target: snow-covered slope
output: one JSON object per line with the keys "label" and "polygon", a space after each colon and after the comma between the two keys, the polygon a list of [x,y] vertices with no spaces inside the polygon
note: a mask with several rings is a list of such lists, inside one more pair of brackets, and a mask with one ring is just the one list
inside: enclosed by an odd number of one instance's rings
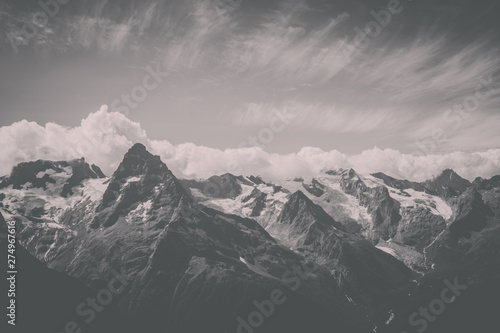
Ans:
{"label": "snow-covered slope", "polygon": [[385,184],[382,180],[371,175],[361,175],[360,177],[362,180],[368,187],[373,188],[383,186],[387,188],[391,197],[399,202],[403,208],[411,208],[420,206],[430,211],[434,215],[442,216],[446,220],[450,219],[452,215],[452,209],[443,199],[435,195],[432,195],[421,191],[417,191],[411,188],[400,190]]}
{"label": "snow-covered slope", "polygon": [[[322,207],[329,215],[342,224],[351,232],[361,234],[376,245],[379,241],[385,244],[382,248],[407,264],[422,269],[424,265],[422,253],[423,248],[428,245],[443,231],[453,214],[453,210],[445,200],[436,195],[410,188],[403,190],[385,184],[383,180],[374,176],[357,174],[354,170],[330,171],[314,178],[287,179],[275,184],[268,183],[259,178],[228,175],[223,175],[224,184],[219,180],[211,178],[207,181],[199,180],[195,183],[184,183],[196,200],[203,205],[232,214],[256,219],[266,230],[273,231],[271,227],[290,195],[301,190],[312,202]],[[231,189],[233,196],[224,194],[225,188]],[[215,187],[217,196],[212,195]],[[231,186],[226,185],[230,179]]]}
{"label": "snow-covered slope", "polygon": [[22,163],[14,168],[12,174],[8,177],[4,177],[0,185],[0,209],[7,216],[21,216],[27,219],[34,225],[57,228],[63,228],[63,221],[65,212],[76,207],[84,205],[88,208],[102,197],[108,180],[96,166],[88,164],[82,159],[66,162],[38,161],[34,162]]}
{"label": "snow-covered slope", "polygon": [[213,181],[209,180],[205,181],[199,179],[198,184],[204,184],[203,186],[189,187],[187,183],[182,181],[189,189],[193,197],[200,203],[208,207],[222,211],[226,213],[252,218],[258,221],[262,226],[266,227],[272,221],[277,218],[288,198],[290,191],[282,187],[272,184],[264,183],[260,178],[250,177],[235,177],[230,175],[234,182],[233,186],[237,187],[239,190],[234,198],[231,198],[226,195],[221,195],[213,196],[212,188],[218,188],[217,193],[220,194],[224,191],[224,186]]}

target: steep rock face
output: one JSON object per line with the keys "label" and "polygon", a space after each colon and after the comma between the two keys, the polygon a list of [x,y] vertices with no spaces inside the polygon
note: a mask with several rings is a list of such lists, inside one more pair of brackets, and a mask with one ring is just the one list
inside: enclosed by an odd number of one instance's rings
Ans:
{"label": "steep rock face", "polygon": [[[311,221],[307,221],[311,218],[322,223],[328,223],[333,227],[341,231],[345,231],[345,228],[339,223],[335,221],[319,206],[315,204],[300,191],[298,191],[290,196],[278,218],[278,223],[286,223],[293,226],[294,230],[298,228],[300,233],[304,233],[311,224]],[[295,221],[299,224],[293,223]]]}
{"label": "steep rock face", "polygon": [[500,176],[495,176],[488,180],[480,178],[476,178],[473,183],[473,187],[476,188],[481,195],[484,201],[492,210],[497,219],[500,219]]}
{"label": "steep rock face", "polygon": [[264,185],[266,184],[262,179],[260,176],[254,176],[252,175],[248,177],[249,180],[254,183],[258,185]]}
{"label": "steep rock face", "polygon": [[380,300],[383,296],[394,292],[409,283],[413,275],[411,271],[403,264],[390,255],[379,250],[363,238],[350,233],[330,216],[319,206],[315,204],[299,190],[291,196],[283,209],[276,222],[268,226],[267,231],[276,238],[280,239],[288,246],[330,269],[337,277],[343,289],[354,301],[374,310],[375,307],[380,306]]}
{"label": "steep rock face", "polygon": [[266,206],[266,201],[268,194],[258,191],[260,190],[254,189],[250,195],[250,196],[244,199],[244,200],[248,198],[248,199],[253,198],[254,200],[247,207],[251,209],[250,217],[257,217],[261,215]]}
{"label": "steep rock face", "polygon": [[[317,319],[324,326],[327,317],[322,316],[316,317],[311,309],[319,310],[328,306],[339,307],[344,316],[353,318],[342,301],[338,291],[332,290],[336,283],[324,273],[319,272],[310,278],[331,286],[326,298],[321,293],[325,291],[316,287],[307,293],[307,298],[301,294],[304,290],[298,293],[293,292],[278,279],[290,267],[300,264],[300,260],[290,251],[285,251],[254,222],[250,220],[237,220],[233,217],[225,216],[213,211],[207,211],[199,221],[178,220],[172,222],[160,235],[146,267],[136,270],[145,273],[139,273],[133,288],[123,303],[133,305],[130,309],[134,315],[152,321],[157,321],[159,326],[169,327],[174,332],[190,332],[204,328],[211,330],[236,330],[236,317],[250,312],[253,299],[265,300],[273,289],[281,289],[285,291],[289,302],[290,311],[304,314],[303,319],[312,326]],[[335,315],[330,324],[346,327],[352,326]],[[288,327],[293,333],[298,328]],[[321,306],[317,303],[320,299],[324,302]],[[238,295],[237,302],[232,295]],[[309,283],[305,281],[301,283],[305,286]],[[280,322],[287,325],[287,320]]]}
{"label": "steep rock face", "polygon": [[361,178],[356,174],[354,170],[350,169],[342,174],[340,183],[343,190],[347,193],[356,197],[361,205],[368,208],[368,212],[372,218],[372,224],[369,229],[371,233],[369,236],[370,240],[376,243],[379,238],[386,240],[394,237],[397,232],[398,224],[401,219],[399,212],[400,205],[396,200],[392,199],[387,188],[380,186],[373,188],[367,187]]}
{"label": "steep rock face", "polygon": [[325,192],[325,186],[319,182],[315,179],[313,179],[310,185],[308,184],[303,183],[302,185],[304,188],[306,190],[313,195],[317,197],[321,197]]}
{"label": "steep rock face", "polygon": [[102,171],[97,165],[93,164],[92,163],[91,168],[94,172],[99,178],[104,178],[106,177],[104,173]]}
{"label": "steep rock face", "polygon": [[354,196],[358,196],[360,192],[367,192],[368,188],[366,185],[357,174],[353,169],[345,170],[341,175],[341,185],[343,190],[347,193]]}
{"label": "steep rock face", "polygon": [[[361,205],[366,206],[371,214],[373,223],[364,225],[362,233],[370,240],[379,247],[392,254],[417,271],[424,272],[431,267],[425,257],[424,251],[445,229],[447,225],[453,217],[453,199],[445,200],[436,195],[435,190],[431,190],[423,184],[402,181],[380,174],[359,177],[354,171],[345,171],[342,177],[341,184],[345,192],[357,197]],[[446,179],[455,179],[455,175],[448,171],[443,174]],[[445,193],[450,193],[449,188]]]}
{"label": "steep rock face", "polygon": [[76,186],[81,184],[85,180],[90,179],[105,178],[105,176],[100,169],[100,168],[92,164],[89,168],[89,166],[83,159],[67,162],[72,169],[72,175],[67,181],[62,190],[61,195],[63,197],[67,197],[73,194],[72,188]]}
{"label": "steep rock face", "polygon": [[500,175],[497,175],[488,180],[483,178],[479,177],[474,180],[473,185],[477,187],[478,190],[489,190],[497,188],[500,188]]}
{"label": "steep rock face", "polygon": [[468,180],[461,178],[457,173],[450,169],[445,169],[440,175],[433,179],[425,181],[423,184],[425,188],[441,197],[446,198],[459,197],[463,192],[472,185]]}
{"label": "steep rock face", "polygon": [[396,188],[400,190],[405,190],[411,188],[416,190],[417,191],[425,192],[427,190],[424,185],[420,184],[422,183],[408,181],[406,180],[400,180],[389,176],[379,172],[380,173],[376,173],[372,174],[372,176],[380,179],[387,185],[391,187]]}
{"label": "steep rock face", "polygon": [[455,205],[456,207],[455,221],[449,227],[452,234],[457,237],[467,237],[472,231],[479,231],[486,226],[487,217],[492,215],[491,209],[485,204],[480,193],[477,190],[473,189],[468,190],[460,197],[458,199]]}
{"label": "steep rock face", "polygon": [[168,216],[172,216],[172,210],[176,208],[182,201],[190,202],[191,199],[189,195],[167,167],[158,156],[151,155],[142,144],[136,144],[126,153],[124,159],[113,175],[105,192],[101,203],[97,208],[97,213],[91,225],[92,228],[104,227],[108,227],[118,222],[119,218],[125,219],[127,215],[141,204],[142,198],[150,198],[151,200],[147,202],[147,206],[151,205],[153,209],[157,209],[162,208],[162,213]]}
{"label": "steep rock face", "polygon": [[426,259],[431,262],[437,265],[444,265],[460,259],[467,250],[473,245],[474,241],[472,237],[473,233],[481,232],[488,224],[488,220],[493,217],[493,213],[490,208],[484,202],[480,193],[474,188],[468,188],[460,197],[456,199],[454,205],[456,208],[455,219],[432,244],[425,249]]}
{"label": "steep rock face", "polygon": [[[224,215],[212,210],[205,210],[199,219],[186,220],[182,219],[171,222],[160,236],[154,251],[148,263],[136,280],[138,289],[130,291],[131,303],[135,305],[133,314],[153,320],[168,314],[163,324],[168,325],[175,332],[188,332],[208,326],[223,330],[236,331],[236,318],[240,315],[251,312],[252,299],[265,299],[274,288],[283,289],[290,300],[289,305],[293,311],[303,311],[307,322],[315,315],[308,308],[318,309],[330,306],[340,306],[340,312],[349,317],[354,318],[344,309],[348,306],[342,302],[339,291],[335,291],[335,282],[324,272],[319,271],[314,273],[315,278],[330,286],[326,296],[319,288],[309,285],[308,280],[303,282],[304,288],[309,288],[309,293],[300,296],[304,290],[294,293],[278,279],[288,268],[300,264],[300,259],[292,252],[281,247],[254,221]],[[342,327],[351,326],[336,316],[335,322]],[[183,320],[187,313],[192,314],[190,321]],[[320,322],[325,323],[325,317],[319,317]],[[233,295],[238,295],[236,303]]]}
{"label": "steep rock face", "polygon": [[413,247],[420,252],[437,238],[446,227],[446,223],[443,217],[430,213],[426,208],[420,207],[416,207],[414,208],[401,208],[401,214],[402,218],[398,226],[397,234],[394,236],[393,241]]}

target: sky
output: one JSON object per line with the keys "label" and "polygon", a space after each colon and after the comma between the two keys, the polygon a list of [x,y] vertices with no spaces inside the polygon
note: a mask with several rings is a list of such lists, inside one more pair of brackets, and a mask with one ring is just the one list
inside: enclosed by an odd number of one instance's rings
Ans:
{"label": "sky", "polygon": [[182,177],[204,177],[224,172],[261,174],[274,177],[317,172],[322,168],[353,167],[369,172],[382,172],[408,179],[421,180],[434,176],[444,167],[451,167],[470,179],[500,174],[500,147],[498,129],[500,117],[500,4],[496,1],[441,0],[287,1],[251,0],[107,1],[77,0],[3,1],[0,7],[0,140],[7,146],[1,159],[0,174],[7,174],[16,163],[32,159],[59,159],[83,156],[111,173],[128,147],[136,141],[144,143]]}

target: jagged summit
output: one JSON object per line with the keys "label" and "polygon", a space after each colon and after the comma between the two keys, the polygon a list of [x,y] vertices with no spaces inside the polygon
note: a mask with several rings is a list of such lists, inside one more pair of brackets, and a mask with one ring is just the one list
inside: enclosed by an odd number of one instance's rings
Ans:
{"label": "jagged summit", "polygon": [[338,169],[334,169],[322,170],[322,174],[323,173],[334,176],[341,175],[344,171],[343,167]]}
{"label": "jagged summit", "polygon": [[453,184],[457,186],[462,186],[464,189],[472,184],[469,181],[463,178],[457,173],[452,169],[447,169],[443,170],[438,176],[432,179],[431,180],[431,181],[440,182],[440,183],[450,185],[448,184]]}
{"label": "jagged summit", "polygon": [[421,183],[408,181],[409,180],[401,180],[387,175],[381,172],[370,174],[374,177],[380,179],[387,185],[400,190],[405,190],[411,188],[416,190],[417,191],[424,192],[427,190],[426,189]]}
{"label": "jagged summit", "polygon": [[345,192],[354,195],[359,187],[362,191],[366,191],[368,188],[365,183],[361,178],[356,172],[355,170],[351,168],[352,169],[346,170],[342,173],[341,179],[341,183]]}
{"label": "jagged summit", "polygon": [[110,184],[116,181],[123,182],[127,182],[139,180],[139,178],[144,185],[158,185],[159,183],[166,184],[172,182],[179,186],[178,181],[176,178],[159,156],[150,153],[143,144],[135,143],[124,156],[122,161],[113,175]]}
{"label": "jagged summit", "polygon": [[98,166],[94,164],[93,165],[92,163],[91,168],[96,174],[100,178],[105,178],[106,176]]}
{"label": "jagged summit", "polygon": [[449,168],[448,168],[444,170],[443,170],[439,177],[445,177],[451,179],[453,179],[455,177],[459,177],[459,176],[453,169]]}
{"label": "jagged summit", "polygon": [[490,179],[484,179],[480,177],[477,177],[472,184],[479,188],[485,190],[490,190],[497,187],[500,187],[500,175],[496,175],[498,176],[495,176]]}
{"label": "jagged summit", "polygon": [[397,179],[380,172],[371,174],[374,177],[382,180],[386,185],[400,190],[413,189],[417,191],[424,192],[431,194],[437,195],[444,198],[456,197],[464,193],[466,189],[473,185],[467,180],[458,175],[453,169],[445,169],[437,176],[432,179],[427,180],[423,182],[415,182]]}
{"label": "jagged summit", "polygon": [[265,183],[261,177],[262,176],[254,176],[252,175],[247,178],[256,184],[265,184]]}
{"label": "jagged summit", "polygon": [[294,214],[296,215],[298,210],[303,209],[312,208],[314,204],[302,191],[299,190],[290,195],[290,196],[288,200],[285,204],[284,208],[281,215],[282,217],[292,211],[292,215]]}
{"label": "jagged summit", "polygon": [[359,178],[358,174],[356,172],[353,168],[350,168],[350,169],[342,171],[342,176],[345,178],[350,178],[357,177]]}
{"label": "jagged summit", "polygon": [[123,218],[140,204],[148,203],[155,207],[168,206],[172,208],[179,204],[179,202],[186,200],[191,201],[191,196],[168,168],[165,163],[161,161],[160,157],[152,154],[141,144],[135,144],[124,156],[122,161],[112,177],[106,190],[103,195],[101,203],[96,210],[101,214],[90,224],[95,228],[99,226],[110,226],[115,224],[119,219]]}
{"label": "jagged summit", "polygon": [[433,179],[425,181],[423,184],[426,188],[440,196],[445,198],[452,197],[456,197],[464,193],[466,189],[473,185],[467,180],[458,175],[454,170],[450,169],[446,169],[438,176]]}
{"label": "jagged summit", "polygon": [[278,219],[279,223],[298,224],[299,227],[309,228],[311,223],[325,223],[341,230],[345,229],[341,224],[337,222],[320,207],[308,198],[302,191],[299,190],[290,195],[288,200],[285,204],[281,213]]}
{"label": "jagged summit", "polygon": [[296,203],[301,201],[302,200],[306,201],[307,202],[312,202],[301,190],[295,192],[290,196],[289,201],[291,203]]}
{"label": "jagged summit", "polygon": [[181,183],[188,192],[191,189],[197,189],[204,195],[208,197],[215,198],[225,199],[229,198],[234,199],[242,193],[242,189],[240,184],[250,184],[250,182],[241,176],[236,176],[230,173],[226,173],[222,175],[215,175],[206,180],[198,180],[184,179],[180,180]]}
{"label": "jagged summit", "polygon": [[430,180],[432,180],[437,181],[445,183],[454,183],[454,185],[457,181],[463,184],[468,184],[468,186],[470,186],[470,182],[462,177],[452,169],[447,169],[443,170],[438,176]]}
{"label": "jagged summit", "polygon": [[129,150],[128,153],[139,152],[148,152],[146,148],[143,144],[139,143],[135,143]]}
{"label": "jagged summit", "polygon": [[113,175],[113,178],[117,179],[121,179],[149,174],[166,175],[166,174],[171,175],[171,173],[167,166],[161,161],[160,157],[152,154],[148,151],[144,145],[137,143],[125,154],[123,159],[118,168]]}

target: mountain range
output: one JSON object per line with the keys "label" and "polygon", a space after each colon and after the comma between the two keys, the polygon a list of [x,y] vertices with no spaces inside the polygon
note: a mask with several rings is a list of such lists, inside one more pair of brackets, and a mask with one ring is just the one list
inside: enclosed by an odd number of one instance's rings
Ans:
{"label": "mountain range", "polygon": [[[142,144],[135,144],[126,154],[114,173],[107,178],[98,166],[90,165],[83,159],[68,161],[38,161],[22,163],[14,167],[10,175],[0,178],[0,228],[6,229],[5,221],[16,221],[20,283],[19,332],[36,331],[61,332],[68,321],[74,320],[84,332],[124,331],[161,332],[334,332],[466,332],[469,327],[499,327],[493,309],[497,309],[500,292],[500,176],[470,182],[449,169],[432,179],[422,182],[399,180],[383,173],[360,174],[353,170],[326,170],[318,177],[287,179],[272,183],[258,176],[215,175],[207,179],[178,179],[160,159],[148,152]],[[78,305],[90,295],[98,294],[118,276],[124,288],[87,324],[90,314],[79,316]],[[435,301],[442,298],[444,288],[455,293],[451,302]],[[420,313],[422,306],[429,306],[431,313]]]}

